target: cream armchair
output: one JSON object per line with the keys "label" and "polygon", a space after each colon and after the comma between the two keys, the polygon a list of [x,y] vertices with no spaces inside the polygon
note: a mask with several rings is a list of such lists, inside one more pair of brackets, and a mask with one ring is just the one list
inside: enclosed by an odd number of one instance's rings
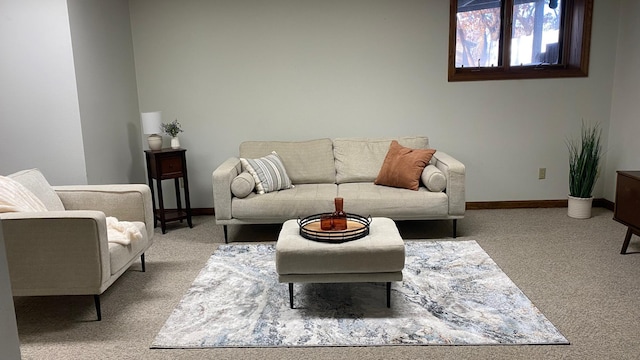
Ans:
{"label": "cream armchair", "polygon": [[[152,243],[154,228],[151,194],[149,186],[141,184],[60,186],[51,187],[37,168],[16,173],[8,176],[20,183],[38,197],[49,211],[39,212],[13,212],[0,214],[5,242],[13,295],[19,296],[70,295],[94,295],[98,321],[101,320],[100,295],[140,257],[141,271],[145,271],[144,253]],[[106,216],[113,216],[119,220],[133,222],[142,234],[142,238],[134,240],[128,245],[108,242]]]}

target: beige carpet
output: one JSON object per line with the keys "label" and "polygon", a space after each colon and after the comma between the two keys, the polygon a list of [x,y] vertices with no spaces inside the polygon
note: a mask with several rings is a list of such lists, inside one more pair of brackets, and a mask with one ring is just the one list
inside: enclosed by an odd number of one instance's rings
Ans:
{"label": "beige carpet", "polygon": [[[215,226],[212,217],[196,217],[193,230],[179,224],[171,225],[164,236],[156,229],[155,242],[147,254],[147,273],[141,273],[137,263],[102,295],[103,320],[96,323],[92,296],[15,298],[15,302],[22,353],[24,359],[294,359],[508,359],[637,359],[640,352],[640,254],[619,255],[626,228],[612,220],[612,212],[602,209],[594,209],[594,218],[587,220],[568,219],[565,208],[555,209],[482,210],[468,211],[466,218],[458,222],[459,240],[474,239],[572,344],[567,346],[433,346],[329,348],[276,348],[169,350],[148,349],[153,339],[217,245],[222,242],[222,228]],[[450,222],[400,222],[399,227],[405,239],[446,239],[450,234]],[[230,238],[235,241],[272,242],[277,236],[278,226],[261,225],[230,227]],[[631,251],[640,251],[640,238],[634,237],[630,246]]]}

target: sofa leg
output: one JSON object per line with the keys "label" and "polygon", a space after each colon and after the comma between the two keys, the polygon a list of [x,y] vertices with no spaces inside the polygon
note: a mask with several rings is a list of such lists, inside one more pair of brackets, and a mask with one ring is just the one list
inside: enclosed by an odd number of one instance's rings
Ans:
{"label": "sofa leg", "polygon": [[101,321],[101,311],[100,300],[99,295],[94,295],[94,301],[97,314],[97,321]]}
{"label": "sofa leg", "polygon": [[387,304],[387,308],[390,308],[390,303],[391,299],[390,295],[391,287],[391,282],[387,282],[386,285],[386,294]]}
{"label": "sofa leg", "polygon": [[227,225],[223,225],[223,229],[224,235],[225,244],[229,243],[228,242],[228,232]]}
{"label": "sofa leg", "polygon": [[145,262],[145,255],[146,254],[142,253],[140,259],[141,257],[141,262],[142,272],[145,272],[146,271]]}
{"label": "sofa leg", "polygon": [[456,238],[457,236],[457,219],[453,219],[453,238]]}

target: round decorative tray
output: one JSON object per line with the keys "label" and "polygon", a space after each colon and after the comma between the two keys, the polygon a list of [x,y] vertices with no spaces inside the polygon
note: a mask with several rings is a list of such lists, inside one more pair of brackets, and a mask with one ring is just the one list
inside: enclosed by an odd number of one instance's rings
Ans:
{"label": "round decorative tray", "polygon": [[302,219],[297,219],[300,226],[300,235],[307,239],[322,242],[337,243],[341,243],[362,238],[369,234],[369,226],[371,222],[371,217],[366,218],[355,214],[347,213],[347,230],[321,230],[321,217],[331,215],[331,213],[323,213],[309,216]]}

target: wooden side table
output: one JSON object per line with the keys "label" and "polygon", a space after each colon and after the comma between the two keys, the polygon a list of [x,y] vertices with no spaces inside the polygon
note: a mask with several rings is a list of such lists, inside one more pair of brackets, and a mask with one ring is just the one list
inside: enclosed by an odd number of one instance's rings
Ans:
{"label": "wooden side table", "polygon": [[617,171],[617,178],[615,204],[614,217],[613,219],[629,227],[621,250],[621,254],[625,254],[630,241],[633,234],[640,235],[640,171]]}
{"label": "wooden side table", "polygon": [[[166,222],[175,221],[186,219],[190,228],[192,228],[192,216],[190,202],[187,171],[186,156],[186,149],[178,149],[167,148],[159,150],[145,150],[148,180],[152,196],[154,212],[154,228],[159,220],[161,224],[162,234],[166,233]],[[174,179],[177,208],[176,210],[166,210],[164,206],[162,188],[162,180]],[[183,179],[185,205],[185,209],[182,209],[179,178]],[[158,196],[158,209],[156,210],[153,179],[156,179],[156,184]]]}

